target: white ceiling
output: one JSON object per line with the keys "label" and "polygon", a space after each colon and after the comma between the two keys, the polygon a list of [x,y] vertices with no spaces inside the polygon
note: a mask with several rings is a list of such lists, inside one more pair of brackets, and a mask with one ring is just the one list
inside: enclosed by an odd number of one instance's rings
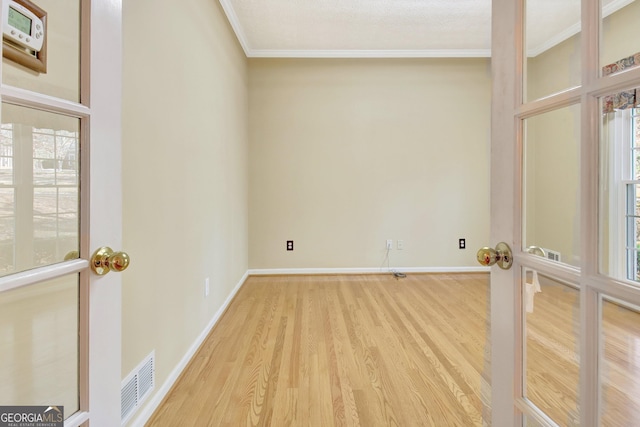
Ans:
{"label": "white ceiling", "polygon": [[[490,57],[491,0],[219,0],[245,52],[248,57]],[[529,55],[535,56],[580,31],[580,0],[529,0],[527,8],[528,28],[537,29],[527,34]],[[636,0],[604,0],[603,14],[605,16]]]}

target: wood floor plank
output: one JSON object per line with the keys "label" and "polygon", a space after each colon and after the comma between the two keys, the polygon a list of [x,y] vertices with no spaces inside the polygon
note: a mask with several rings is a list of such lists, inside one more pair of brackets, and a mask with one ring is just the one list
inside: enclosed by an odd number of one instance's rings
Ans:
{"label": "wood floor plank", "polygon": [[354,426],[469,426],[490,424],[486,385],[489,352],[487,311],[488,278],[486,274],[416,275],[398,281],[389,275],[278,276],[250,277],[151,419],[147,426]]}

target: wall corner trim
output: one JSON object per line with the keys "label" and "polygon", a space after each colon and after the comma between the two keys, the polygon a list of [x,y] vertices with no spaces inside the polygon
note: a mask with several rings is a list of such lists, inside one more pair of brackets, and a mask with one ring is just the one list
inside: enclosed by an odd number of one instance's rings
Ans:
{"label": "wall corner trim", "polygon": [[240,289],[244,284],[249,276],[249,270],[242,277],[219,309],[214,315],[209,323],[200,334],[179,362],[171,372],[168,377],[151,399],[141,410],[139,414],[129,425],[131,427],[143,427],[159,406],[181,374],[193,357],[213,328],[218,322]]}

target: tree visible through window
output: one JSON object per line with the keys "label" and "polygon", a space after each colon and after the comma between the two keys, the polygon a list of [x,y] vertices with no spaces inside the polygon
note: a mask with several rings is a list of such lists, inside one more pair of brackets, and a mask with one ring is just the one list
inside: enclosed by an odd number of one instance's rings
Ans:
{"label": "tree visible through window", "polygon": [[0,129],[0,276],[25,268],[44,265],[62,261],[66,253],[78,248],[79,135],[77,131],[56,130],[9,123],[3,123]]}

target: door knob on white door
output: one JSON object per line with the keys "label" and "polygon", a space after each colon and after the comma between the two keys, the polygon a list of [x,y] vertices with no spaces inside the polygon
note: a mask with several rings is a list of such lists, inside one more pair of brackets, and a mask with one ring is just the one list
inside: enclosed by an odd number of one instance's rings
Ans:
{"label": "door knob on white door", "polygon": [[123,272],[129,265],[130,259],[127,253],[121,251],[115,252],[110,247],[102,247],[96,250],[91,258],[91,267],[94,272],[99,275],[105,275],[110,271]]}
{"label": "door knob on white door", "polygon": [[508,270],[513,263],[512,252],[508,244],[501,242],[497,244],[495,249],[488,247],[481,248],[477,253],[477,259],[480,264],[484,266],[490,266],[497,264],[501,269]]}

